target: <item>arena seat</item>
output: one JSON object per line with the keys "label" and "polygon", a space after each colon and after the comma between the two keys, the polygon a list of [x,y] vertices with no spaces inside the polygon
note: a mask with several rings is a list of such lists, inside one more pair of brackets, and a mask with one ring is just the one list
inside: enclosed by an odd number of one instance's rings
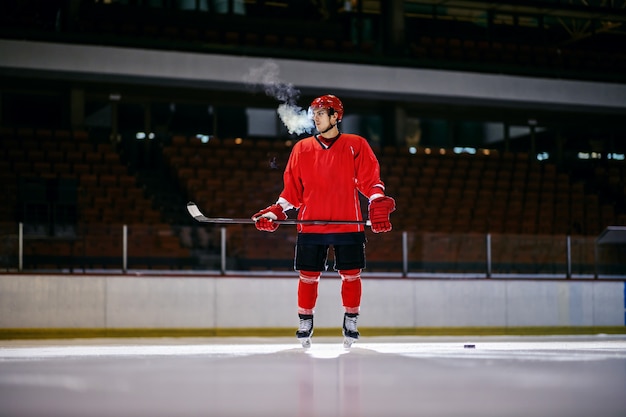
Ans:
{"label": "arena seat", "polygon": [[[43,203],[48,209],[45,214],[46,232],[54,234],[37,237],[45,240],[46,245],[28,245],[25,254],[32,266],[37,266],[33,259],[41,259],[41,266],[65,268],[73,261],[67,259],[65,246],[90,242],[87,248],[93,248],[93,254],[100,254],[104,258],[94,263],[105,268],[108,264],[118,268],[118,263],[106,258],[111,253],[121,257],[120,251],[110,248],[102,235],[82,233],[93,229],[81,227],[82,224],[102,224],[119,225],[121,234],[121,224],[140,222],[163,228],[160,213],[152,208],[150,203],[136,183],[136,178],[129,173],[110,143],[93,143],[85,131],[53,131],[45,129],[20,129],[15,133],[20,142],[2,139],[2,149],[13,161],[6,167],[3,181],[12,182],[19,178],[38,178],[50,181],[51,186],[57,187],[62,181],[75,180],[78,187],[75,192],[74,202],[50,200],[48,195]],[[171,242],[163,244],[160,240],[171,240],[171,238],[157,238],[155,244],[168,248],[159,253],[163,256],[181,256],[181,252],[173,248]],[[18,200],[14,197],[5,201],[7,206],[15,206]],[[144,252],[155,253],[150,247],[143,247]],[[15,218],[3,218],[2,221],[15,221]],[[10,150],[3,150],[8,145]]]}

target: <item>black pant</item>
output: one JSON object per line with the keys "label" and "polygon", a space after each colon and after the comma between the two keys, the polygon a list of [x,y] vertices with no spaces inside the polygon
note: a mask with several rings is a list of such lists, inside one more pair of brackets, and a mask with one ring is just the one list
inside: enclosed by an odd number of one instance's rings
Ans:
{"label": "black pant", "polygon": [[[327,270],[327,264],[328,252],[330,245],[314,244],[297,244],[295,252],[295,270],[314,271],[323,271]],[[357,244],[333,245],[335,262],[334,266],[334,270],[364,269],[366,265],[365,258],[365,243]]]}

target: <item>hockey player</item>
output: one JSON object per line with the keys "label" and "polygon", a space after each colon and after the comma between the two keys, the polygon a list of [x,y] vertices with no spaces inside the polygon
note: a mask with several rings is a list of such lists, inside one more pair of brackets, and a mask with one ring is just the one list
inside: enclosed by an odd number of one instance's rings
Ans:
{"label": "hockey player", "polygon": [[385,187],[380,178],[380,169],[378,161],[367,141],[362,136],[339,132],[338,125],[342,118],[344,111],[341,101],[335,95],[324,95],[313,100],[310,109],[318,134],[302,139],[294,145],[284,172],[284,187],[276,203],[252,215],[257,230],[273,232],[280,226],[273,220],[284,220],[288,217],[284,212],[293,208],[298,209],[298,220],[353,220],[356,224],[337,224],[315,225],[299,224],[295,255],[295,270],[300,272],[297,297],[300,326],[295,335],[305,348],[310,346],[313,329],[313,319],[321,273],[327,269],[328,248],[333,246],[335,262],[334,268],[341,277],[341,295],[345,311],[343,322],[344,346],[349,347],[359,336],[357,326],[361,297],[361,272],[365,265],[365,239],[364,225],[356,222],[362,220],[359,192],[369,199],[369,219],[374,233],[387,232],[392,229],[389,216],[395,209],[395,200],[385,195]]}

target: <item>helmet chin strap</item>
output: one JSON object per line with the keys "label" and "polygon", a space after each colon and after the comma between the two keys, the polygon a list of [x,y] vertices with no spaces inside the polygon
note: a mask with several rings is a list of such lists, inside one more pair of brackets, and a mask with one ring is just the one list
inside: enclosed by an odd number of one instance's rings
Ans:
{"label": "helmet chin strap", "polygon": [[331,123],[328,128],[320,132],[320,134],[322,134],[326,133],[331,130],[338,125],[336,124],[332,125]]}

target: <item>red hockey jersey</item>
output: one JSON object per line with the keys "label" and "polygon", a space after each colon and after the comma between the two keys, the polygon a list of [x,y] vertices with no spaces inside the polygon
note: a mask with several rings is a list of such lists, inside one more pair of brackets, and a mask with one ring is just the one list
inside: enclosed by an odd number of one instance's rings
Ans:
{"label": "red hockey jersey", "polygon": [[[278,201],[285,200],[298,210],[298,220],[363,220],[359,200],[359,192],[369,199],[374,195],[384,195],[384,184],[380,178],[380,168],[377,158],[366,140],[358,135],[342,133],[330,146],[326,146],[313,136],[301,140],[294,145],[284,172],[284,188]],[[364,232],[364,226],[360,224],[348,225],[300,225],[297,230],[301,233],[318,233],[322,234]]]}

